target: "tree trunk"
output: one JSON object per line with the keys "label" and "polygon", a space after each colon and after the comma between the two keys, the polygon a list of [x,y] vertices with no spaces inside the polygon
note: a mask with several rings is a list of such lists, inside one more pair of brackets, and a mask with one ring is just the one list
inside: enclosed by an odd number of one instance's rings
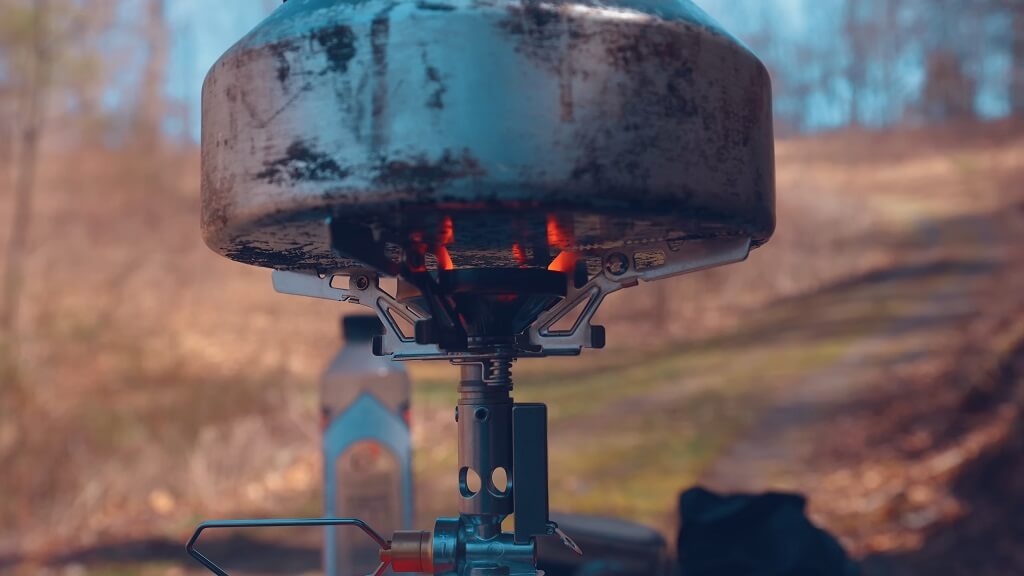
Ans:
{"label": "tree trunk", "polygon": [[13,174],[14,141],[16,132],[15,116],[11,110],[11,95],[5,91],[0,93],[0,190],[7,190],[13,187],[11,178]]}
{"label": "tree trunk", "polygon": [[25,257],[31,232],[31,220],[37,163],[48,97],[50,80],[51,54],[49,47],[49,0],[36,0],[33,25],[32,70],[30,84],[22,102],[25,107],[23,126],[18,147],[19,152],[15,168],[14,189],[14,203],[4,271],[3,297],[0,301],[0,336],[6,337],[10,348],[17,343],[17,329],[22,287],[24,280]]}
{"label": "tree trunk", "polygon": [[1012,66],[1011,79],[1011,89],[1010,93],[1012,112],[1015,116],[1024,117],[1024,2],[1013,8]]}
{"label": "tree trunk", "polygon": [[137,107],[136,131],[139,142],[146,153],[153,155],[158,154],[162,139],[162,125],[166,115],[165,86],[169,49],[169,36],[166,18],[166,0],[148,0],[145,28],[144,33],[149,53],[141,81],[140,100]]}
{"label": "tree trunk", "polygon": [[860,98],[864,80],[865,58],[863,31],[858,18],[858,4],[865,0],[846,0],[844,15],[844,31],[849,52],[849,60],[847,72],[847,81],[849,85],[849,125],[854,126],[859,126],[861,122]]}

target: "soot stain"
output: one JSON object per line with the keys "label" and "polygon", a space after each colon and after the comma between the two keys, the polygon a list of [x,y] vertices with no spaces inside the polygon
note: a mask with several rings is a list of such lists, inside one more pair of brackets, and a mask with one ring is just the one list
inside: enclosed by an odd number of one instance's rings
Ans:
{"label": "soot stain", "polygon": [[484,176],[486,172],[469,150],[464,150],[458,155],[447,149],[439,160],[433,161],[421,156],[405,160],[385,160],[379,168],[375,179],[378,184],[394,188],[422,191],[431,191],[444,184],[461,179]]}
{"label": "soot stain", "polygon": [[[383,12],[374,18],[371,24],[370,41],[371,39],[374,84],[372,102],[372,116],[376,119],[383,118],[388,106],[388,45],[390,37],[390,22],[387,12]],[[383,126],[376,124],[376,130],[382,130]]]}
{"label": "soot stain", "polygon": [[390,21],[387,14],[376,16],[372,21],[371,26],[371,42],[374,60],[382,64],[386,64],[387,58],[387,44],[389,39],[390,29]]}
{"label": "soot stain", "polygon": [[314,40],[324,49],[329,63],[327,71],[333,71],[347,74],[349,62],[357,55],[356,40],[356,35],[350,27],[345,24],[319,30],[313,34]]}
{"label": "soot stain", "polygon": [[268,49],[274,57],[276,62],[276,78],[280,84],[285,85],[290,77],[291,71],[290,54],[297,51],[299,48],[295,42],[290,40],[275,43],[268,46]]}
{"label": "soot stain", "polygon": [[456,7],[448,4],[428,1],[424,0],[416,3],[416,7],[421,10],[450,12],[456,10]]}
{"label": "soot stain", "polygon": [[226,249],[227,258],[237,261],[277,269],[302,268],[301,263],[309,259],[305,251],[295,248],[283,248],[277,247],[271,248],[259,246],[243,241],[238,241]]}
{"label": "soot stain", "polygon": [[564,60],[565,41],[572,43],[577,40],[580,32],[570,18],[566,18],[563,13],[534,1],[526,1],[508,8],[506,15],[497,22],[498,28],[512,39],[516,51],[553,74],[561,74]]}
{"label": "soot stain", "polygon": [[277,185],[307,181],[319,182],[344,179],[348,177],[350,172],[344,169],[328,155],[315,150],[306,143],[301,141],[295,141],[288,148],[285,156],[277,160],[269,161],[264,164],[265,169],[255,176],[259,179]]}
{"label": "soot stain", "polygon": [[578,161],[571,172],[570,179],[575,182],[583,181],[600,182],[604,175],[604,164],[588,155]]}
{"label": "soot stain", "polygon": [[426,104],[428,108],[439,110],[444,109],[444,96],[447,92],[447,88],[440,72],[437,68],[426,63],[426,56],[424,53],[424,61],[428,88],[430,93]]}
{"label": "soot stain", "polygon": [[516,5],[511,8],[509,16],[500,23],[501,27],[511,34],[534,36],[543,36],[543,31],[551,25],[561,21],[561,15],[556,11],[543,6],[537,2],[524,2],[520,5]]}

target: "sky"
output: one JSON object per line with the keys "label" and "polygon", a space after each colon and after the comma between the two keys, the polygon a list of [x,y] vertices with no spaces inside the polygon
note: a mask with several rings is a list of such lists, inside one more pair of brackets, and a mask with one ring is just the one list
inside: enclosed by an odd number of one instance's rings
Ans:
{"label": "sky", "polygon": [[[174,0],[169,3],[169,20],[174,31],[174,40],[167,89],[170,96],[176,100],[188,102],[193,111],[200,110],[201,89],[203,80],[211,67],[226,50],[260,22],[269,12],[271,2],[262,2],[255,0]],[[197,140],[199,135],[199,114],[194,112],[189,130]]]}
{"label": "sky", "polygon": [[[214,62],[233,44],[261,21],[277,3],[273,0],[175,0],[169,3],[169,18],[175,32],[171,68],[168,80],[168,93],[177,100],[189,103],[192,110],[200,110],[200,92],[203,79]],[[732,16],[729,9],[732,0],[706,0],[698,4],[737,35],[743,36],[742,21]],[[781,11],[780,17],[796,31],[804,26],[802,0],[775,0]],[[199,114],[192,114],[192,125],[189,130],[196,139],[199,133]],[[174,132],[181,127],[168,127]]]}
{"label": "sky", "polygon": [[[200,93],[203,79],[214,62],[234,43],[260,22],[279,2],[275,0],[174,0],[168,3],[169,17],[174,33],[172,60],[167,82],[167,91],[176,101],[188,103],[191,114],[187,116],[187,131],[197,140],[199,132]],[[815,44],[835,43],[839,34],[835,0],[696,0],[698,4],[727,29],[742,40],[749,35],[758,34],[767,21],[774,34]],[[793,108],[806,110],[807,130],[825,130],[842,126],[849,120],[849,96],[841,85],[830,85],[810,100],[789,102],[777,98],[777,110],[783,113]],[[1001,117],[1009,113],[1005,81],[1009,64],[1006,56],[985,46],[990,56],[984,59],[977,92],[976,109],[982,117]],[[903,53],[896,62],[900,71],[897,80],[909,100],[921,91],[924,80],[921,54]],[[762,55],[771,65],[788,66],[787,73],[814,74],[821,62],[794,63],[794,54],[776,51]],[[183,115],[169,120],[168,132],[181,134]],[[870,110],[873,105],[870,94],[862,94],[864,108]],[[882,107],[877,109],[876,121],[884,123],[887,117]]]}

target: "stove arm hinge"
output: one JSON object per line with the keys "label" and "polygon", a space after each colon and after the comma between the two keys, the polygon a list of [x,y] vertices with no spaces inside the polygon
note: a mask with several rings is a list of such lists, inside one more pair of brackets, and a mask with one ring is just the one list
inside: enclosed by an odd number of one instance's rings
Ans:
{"label": "stove arm hinge", "polygon": [[[601,270],[582,286],[571,286],[566,298],[541,315],[528,331],[529,343],[543,350],[546,355],[575,355],[585,348],[602,348],[605,344],[604,329],[592,323],[597,310],[608,295],[622,289],[638,285],[640,281],[649,282],[686,274],[742,261],[748,257],[752,246],[751,238],[727,238],[723,239],[696,239],[672,242],[668,241],[632,245],[592,254],[592,258],[600,260]],[[556,325],[565,323],[566,319],[572,319],[570,329],[557,329]]]}
{"label": "stove arm hinge", "polygon": [[[385,333],[374,341],[374,354],[380,356],[390,356],[400,353],[415,357],[444,357],[443,353],[434,345],[418,343],[414,334],[407,334],[402,325],[413,327],[430,316],[417,308],[399,302],[380,286],[380,276],[376,271],[358,270],[324,274],[313,272],[301,272],[274,270],[272,276],[274,288],[279,293],[358,304],[370,309],[376,314],[386,328]],[[339,287],[347,281],[348,288]]]}

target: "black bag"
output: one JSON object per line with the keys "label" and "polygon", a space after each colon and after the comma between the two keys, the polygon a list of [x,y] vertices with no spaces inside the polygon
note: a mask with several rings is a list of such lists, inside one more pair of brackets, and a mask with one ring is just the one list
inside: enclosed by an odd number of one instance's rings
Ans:
{"label": "black bag", "polygon": [[855,576],[860,572],[834,537],[813,525],[806,515],[806,499],[800,495],[775,493],[721,496],[699,487],[684,493],[680,499],[681,526],[678,539],[679,576]]}

